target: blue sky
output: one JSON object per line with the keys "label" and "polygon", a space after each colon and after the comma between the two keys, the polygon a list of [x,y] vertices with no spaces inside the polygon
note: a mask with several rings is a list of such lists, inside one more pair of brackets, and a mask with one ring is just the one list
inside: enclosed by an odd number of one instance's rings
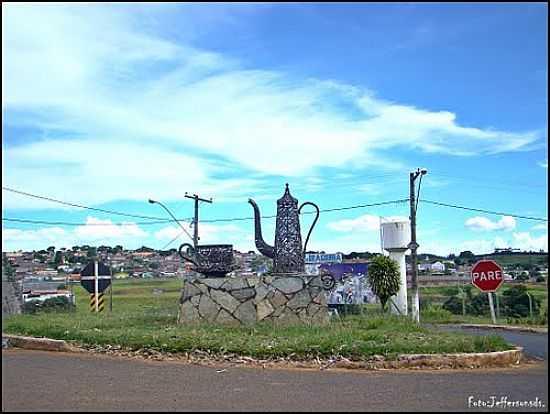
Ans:
{"label": "blue sky", "polygon": [[[215,201],[201,206],[201,220],[252,216],[248,198],[256,199],[264,215],[272,215],[287,182],[298,201],[314,201],[322,210],[408,198],[408,173],[420,166],[429,169],[422,182],[421,199],[547,219],[547,60],[547,5],[543,3],[461,4],[253,4],[196,4],[22,5],[14,3],[2,6],[3,70],[3,186],[73,203],[134,214],[169,218],[160,206],[147,204],[147,198],[161,200],[179,219],[192,216],[193,202],[183,197],[186,191]],[[148,224],[146,220],[68,207],[2,190],[3,218],[83,223],[77,226],[18,223],[3,220],[3,251],[94,244],[163,247],[182,231],[175,223]],[[419,251],[446,254],[469,250],[482,254],[499,247],[547,250],[547,223],[419,203],[418,218]],[[323,213],[311,237],[310,248],[329,252],[380,251],[379,217],[408,216],[408,203]],[[201,243],[233,243],[239,250],[254,250],[252,221],[199,223]],[[274,219],[264,222],[264,239],[273,241]],[[302,225],[305,235],[312,216],[303,216]],[[188,241],[184,235],[168,247]]]}

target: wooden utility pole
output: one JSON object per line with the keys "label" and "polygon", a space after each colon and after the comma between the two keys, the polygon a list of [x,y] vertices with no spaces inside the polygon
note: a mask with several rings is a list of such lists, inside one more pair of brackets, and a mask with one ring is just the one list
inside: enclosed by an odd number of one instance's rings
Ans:
{"label": "wooden utility pole", "polygon": [[194,230],[193,241],[195,252],[196,252],[198,244],[199,237],[198,234],[198,217],[199,211],[198,204],[199,206],[199,201],[207,202],[208,203],[212,203],[212,199],[207,200],[199,197],[199,196],[195,194],[191,196],[186,193],[185,192],[185,197],[188,198],[193,199],[195,203],[194,208]]}
{"label": "wooden utility pole", "polygon": [[410,210],[411,232],[411,242],[409,246],[411,253],[412,276],[411,285],[413,291],[411,307],[412,309],[412,317],[415,322],[419,323],[419,296],[417,270],[417,249],[419,246],[416,240],[416,205],[417,207],[415,192],[415,181],[418,176],[425,175],[428,171],[424,169],[417,169],[417,171],[410,173]]}

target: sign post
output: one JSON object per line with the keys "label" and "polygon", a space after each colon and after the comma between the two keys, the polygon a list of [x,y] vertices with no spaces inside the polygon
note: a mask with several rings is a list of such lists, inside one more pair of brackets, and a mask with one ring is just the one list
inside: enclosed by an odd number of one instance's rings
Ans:
{"label": "sign post", "polygon": [[497,291],[504,281],[502,268],[495,262],[491,260],[480,260],[472,267],[471,274],[471,278],[472,284],[482,291],[488,294],[489,303],[492,321],[496,325],[496,319],[493,301],[491,293]]}
{"label": "sign post", "polygon": [[98,275],[99,277],[98,270],[98,264],[97,260],[95,261],[94,262],[94,301],[95,311],[98,312],[98,286]]}
{"label": "sign post", "polygon": [[99,312],[103,311],[104,304],[103,301],[103,292],[111,283],[111,273],[110,268],[97,261],[89,263],[81,272],[81,284],[90,294],[90,310],[93,312]]}

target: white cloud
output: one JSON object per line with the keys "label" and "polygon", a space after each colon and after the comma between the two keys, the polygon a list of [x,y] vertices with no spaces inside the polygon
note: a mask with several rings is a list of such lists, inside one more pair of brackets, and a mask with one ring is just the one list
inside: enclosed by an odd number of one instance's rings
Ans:
{"label": "white cloud", "polygon": [[79,226],[68,230],[57,227],[40,228],[35,230],[27,230],[4,228],[2,231],[2,242],[4,251],[23,249],[28,250],[34,250],[43,249],[48,246],[53,245],[60,249],[62,247],[69,248],[75,245],[87,244],[92,245],[111,244],[109,245],[121,244],[126,247],[135,248],[142,246],[149,234],[134,223],[126,222],[121,225],[114,224],[109,220],[103,220],[90,216],[88,216],[85,225]]}
{"label": "white cloud", "polygon": [[548,230],[548,224],[546,223],[540,223],[542,224],[538,224],[532,227],[531,226],[531,230],[537,231],[538,230]]}
{"label": "white cloud", "polygon": [[43,245],[54,242],[67,236],[67,233],[64,229],[56,227],[51,227],[49,228],[44,228],[36,230],[6,229],[2,229],[2,243],[4,244],[10,242],[39,242]]}
{"label": "white cloud", "polygon": [[378,232],[380,228],[380,218],[381,217],[367,214],[361,216],[354,219],[347,219],[331,222],[326,225],[329,229],[339,232],[370,232],[374,231]]}
{"label": "white cloud", "polygon": [[131,237],[143,238],[147,236],[147,233],[134,223],[128,222],[124,222],[119,225],[117,224],[113,224],[111,220],[103,220],[88,216],[86,220],[86,225],[76,227],[74,230],[74,235],[82,239],[100,239],[104,240],[109,239],[117,239]]}
{"label": "white cloud", "polygon": [[[68,201],[77,201],[83,204],[98,204],[114,200],[126,199],[147,202],[148,198],[167,200],[183,197],[183,193],[178,195],[174,188],[182,188],[206,194],[224,193],[226,197],[242,193],[243,189],[252,190],[259,187],[256,179],[240,178],[210,181],[205,172],[220,173],[224,167],[213,162],[183,154],[149,144],[115,141],[108,144],[89,139],[81,140],[55,140],[32,142],[27,145],[6,148],[3,152],[5,156],[4,163],[3,180],[11,187],[35,194],[43,194],[46,187],[48,197]],[[58,204],[4,192],[3,208],[60,208]]]}
{"label": "white cloud", "polygon": [[[270,70],[248,69],[250,62],[237,62],[225,56],[172,41],[155,33],[151,20],[163,21],[174,9],[155,6],[152,20],[144,10],[110,6],[8,5],[3,10],[4,109],[18,111],[17,117],[8,111],[5,120],[9,125],[21,124],[42,129],[47,139],[41,142],[21,143],[4,151],[5,184],[39,193],[46,183],[61,182],[73,192],[66,199],[97,203],[117,199],[173,198],[174,188],[188,188],[192,191],[215,192],[214,196],[226,196],[255,184],[252,180],[236,179],[217,184],[219,177],[213,178],[217,164],[205,161],[206,154],[219,156],[228,161],[225,168],[272,174],[299,176],[318,167],[339,167],[365,161],[375,164],[381,153],[397,147],[464,156],[523,150],[539,138],[539,131],[511,132],[460,126],[453,112],[421,109],[376,98],[370,91],[332,81],[295,78],[290,74]],[[57,187],[55,196],[68,195]],[[21,206],[15,200],[6,206]]]}
{"label": "white cloud", "polygon": [[484,217],[477,216],[472,218],[467,219],[464,226],[472,230],[479,231],[505,230],[509,231],[514,229],[516,226],[516,221],[513,217],[509,216],[503,216],[498,222],[494,222]]}
{"label": "white cloud", "polygon": [[512,234],[516,245],[520,246],[521,250],[537,251],[539,250],[548,251],[548,238],[547,234],[536,237],[531,236],[530,232],[518,232]]}
{"label": "white cloud", "polygon": [[544,161],[542,161],[538,162],[538,165],[543,168],[548,169],[548,161],[546,160]]}

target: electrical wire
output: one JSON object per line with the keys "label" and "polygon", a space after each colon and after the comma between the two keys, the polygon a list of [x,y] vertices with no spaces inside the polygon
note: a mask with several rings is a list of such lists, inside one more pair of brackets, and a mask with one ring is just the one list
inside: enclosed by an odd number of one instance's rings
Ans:
{"label": "electrical wire", "polygon": [[35,224],[61,225],[72,226],[125,226],[144,225],[148,225],[165,224],[168,222],[173,222],[173,220],[167,220],[146,222],[124,223],[83,223],[67,222],[57,221],[35,220],[15,218],[4,218],[3,216],[2,221],[7,221],[24,223]]}
{"label": "electrical wire", "polygon": [[[2,186],[2,190],[8,191],[14,193],[30,197],[44,200],[64,205],[85,209],[102,212],[110,214],[143,219],[158,220],[165,222],[169,222],[173,220],[168,219],[164,219],[159,217],[151,216],[138,215],[120,212],[119,211],[96,208],[78,204],[63,201],[48,197],[42,196],[37,195],[14,189]],[[183,219],[180,221],[185,221],[189,219]]]}
{"label": "electrical wire", "polygon": [[510,216],[515,218],[519,218],[523,219],[547,222],[549,220],[544,218],[525,216],[519,215],[511,213],[499,212],[481,209],[473,208],[462,206],[433,201],[427,200],[420,200],[421,202],[435,205],[448,207],[466,210],[486,213],[489,214],[504,216]]}
{"label": "electrical wire", "polygon": [[[409,201],[406,199],[401,199],[399,200],[395,200],[377,203],[346,207],[337,208],[329,209],[319,210],[319,212],[329,212],[346,210],[360,208],[391,204],[396,204]],[[213,222],[226,221],[249,220],[253,220],[253,217],[246,218],[221,219],[213,220],[205,220],[203,221],[199,220],[199,222]],[[162,251],[184,233],[182,232],[163,247]],[[261,216],[262,219],[271,218],[276,218],[276,215],[269,216]],[[298,214],[315,214],[317,211],[313,211],[309,212],[302,212]]]}

